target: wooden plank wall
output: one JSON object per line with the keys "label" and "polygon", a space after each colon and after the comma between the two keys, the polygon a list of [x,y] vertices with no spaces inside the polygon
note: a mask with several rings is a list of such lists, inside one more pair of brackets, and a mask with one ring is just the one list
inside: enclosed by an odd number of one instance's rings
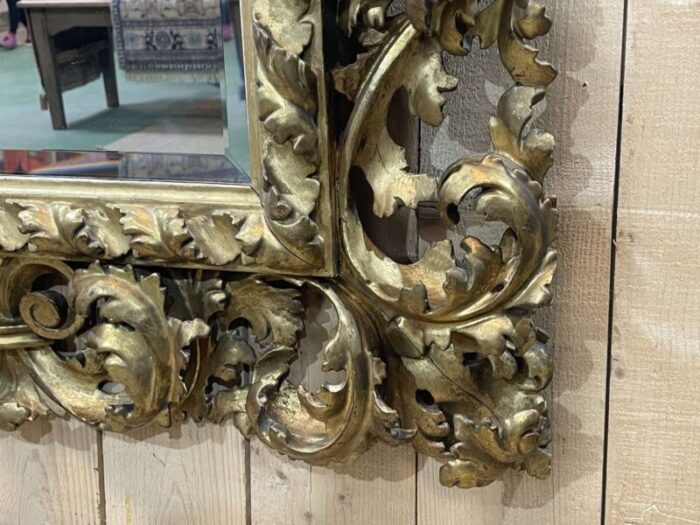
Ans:
{"label": "wooden plank wall", "polygon": [[75,421],[56,420],[51,422],[39,421],[26,425],[16,433],[0,432],[0,525],[66,524],[87,525],[101,523],[101,494],[99,468],[99,439],[98,432]]}
{"label": "wooden plank wall", "polygon": [[[697,241],[700,237],[700,4],[695,0],[638,0],[616,1],[544,0],[556,23],[543,48],[543,56],[558,66],[562,73],[549,92],[541,123],[558,137],[557,164],[547,188],[559,196],[561,265],[556,282],[556,304],[542,315],[541,323],[552,332],[556,346],[556,375],[550,399],[555,426],[553,477],[543,482],[516,475],[485,489],[465,492],[440,488],[434,462],[416,458],[411,450],[378,446],[351,467],[328,470],[287,461],[255,442],[247,445],[232,428],[186,426],[167,433],[146,431],[125,436],[104,435],[69,421],[37,422],[14,434],[0,433],[0,524],[392,524],[439,525],[462,524],[700,524],[700,352],[700,286]],[[414,143],[414,160],[436,175],[459,154],[486,149],[486,124],[500,93],[508,84],[491,52],[462,60],[449,60],[449,69],[463,81],[462,92],[449,98],[446,122],[437,130],[422,127]],[[621,81],[624,77],[623,120],[619,120]]]}
{"label": "wooden plank wall", "polygon": [[[611,523],[700,524],[700,349],[700,266],[698,245],[700,234],[700,2],[685,0],[632,0],[629,8],[619,201],[613,331],[607,505]],[[648,37],[653,34],[663,35],[663,44]]]}

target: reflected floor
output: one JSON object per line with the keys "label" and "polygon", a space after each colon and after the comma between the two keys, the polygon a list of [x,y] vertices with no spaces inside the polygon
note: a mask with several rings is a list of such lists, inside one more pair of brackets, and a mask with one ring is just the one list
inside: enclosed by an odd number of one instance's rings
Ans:
{"label": "reflected floor", "polygon": [[35,151],[19,150],[0,150],[0,173],[8,175],[23,175],[55,177],[87,177],[93,179],[110,179],[156,181],[176,181],[224,183],[246,185],[250,183],[249,176],[223,155],[163,154],[150,154],[138,153],[124,154],[109,152]]}
{"label": "reflected floor", "polygon": [[[147,83],[127,81],[121,70],[117,71],[121,106],[117,108],[106,108],[103,83],[99,80],[65,93],[64,98],[69,129],[57,131],[52,129],[49,112],[41,110],[39,101],[42,90],[31,46],[24,45],[12,51],[0,50],[0,148],[7,150],[97,150],[139,152],[163,152],[219,155],[226,151],[247,172],[248,161],[247,120],[244,104],[228,104],[229,120],[235,127],[230,130],[231,143],[228,147],[222,119],[221,91],[219,86],[203,84]],[[240,96],[241,79],[226,86],[229,96]],[[227,63],[227,69],[236,65]]]}

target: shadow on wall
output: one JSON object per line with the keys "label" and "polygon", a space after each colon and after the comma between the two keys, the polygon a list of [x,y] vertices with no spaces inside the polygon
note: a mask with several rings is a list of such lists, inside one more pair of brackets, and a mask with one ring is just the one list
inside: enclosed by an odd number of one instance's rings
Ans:
{"label": "shadow on wall", "polygon": [[[504,480],[485,490],[500,492],[503,506],[519,509],[546,507],[560,490],[587,476],[602,476],[603,440],[603,419],[595,421],[596,428],[590,428],[567,406],[571,397],[590,397],[590,391],[599,394],[591,402],[602,404],[594,410],[603,414],[607,352],[606,342],[601,336],[607,333],[607,311],[581,311],[581,295],[587,290],[595,290],[606,296],[610,285],[608,272],[583,277],[578,270],[581,261],[591,258],[588,247],[574,241],[575,225],[587,225],[599,238],[599,268],[608,268],[611,236],[609,210],[612,194],[605,193],[613,184],[600,185],[601,180],[612,181],[614,173],[595,171],[590,159],[590,146],[577,144],[574,134],[578,115],[586,111],[591,89],[601,90],[603,86],[592,86],[582,77],[596,56],[601,39],[597,38],[605,24],[600,4],[591,18],[591,4],[581,5],[575,2],[549,2],[548,13],[555,21],[549,36],[537,41],[542,59],[553,62],[560,74],[548,90],[546,101],[536,108],[537,125],[554,134],[557,141],[554,167],[549,173],[546,184],[547,193],[559,195],[559,269],[553,287],[556,309],[550,307],[539,313],[538,323],[552,335],[555,352],[555,372],[550,403],[550,413],[553,420],[553,477],[546,481],[533,480],[523,473],[509,472]],[[451,57],[447,60],[447,71],[460,79],[460,91],[447,95],[446,119],[438,129],[422,125],[422,170],[437,177],[459,156],[490,150],[488,126],[501,94],[514,83],[500,63],[495,47],[486,51],[478,51],[465,60]],[[581,317],[590,318],[590,339],[581,333]],[[567,50],[561,59],[554,61],[554,50]],[[608,153],[614,158],[615,144],[610,142]],[[421,462],[421,468],[437,468],[435,464]],[[594,119],[589,115],[586,120],[590,126]],[[583,404],[576,403],[578,413]],[[568,468],[557,467],[568,463]]]}
{"label": "shadow on wall", "polygon": [[[572,224],[588,224],[603,237],[609,234],[609,222],[589,210],[604,205],[595,199],[600,193],[595,187],[597,176],[589,158],[578,151],[574,135],[577,113],[584,111],[589,98],[587,83],[574,76],[591,63],[596,53],[593,31],[603,26],[602,13],[598,8],[596,19],[581,23],[575,2],[559,2],[560,8],[549,13],[557,20],[541,54],[546,59],[550,49],[570,49],[565,62],[556,64],[561,74],[550,89],[547,107],[541,118],[542,125],[555,133],[558,143],[555,166],[548,179],[547,189],[553,194],[562,180],[566,179],[566,193],[559,202],[561,238],[567,239]],[[565,338],[556,335],[580,329],[580,324],[568,326],[573,321],[569,315],[562,318],[551,309],[541,316],[542,325],[552,333],[557,349],[555,353],[555,375],[551,405],[554,430],[553,452],[556,483],[552,480],[543,482],[527,479],[524,474],[509,474],[500,488],[504,505],[514,508],[538,508],[547,505],[558,491],[581,478],[600,473],[600,461],[579,461],[574,468],[557,469],[557,464],[567,462],[570,455],[577,454],[602,458],[603,440],[597,429],[587,429],[582,420],[567,407],[567,398],[574,396],[594,380],[596,391],[603,392],[607,357],[605,345],[596,340],[589,346],[569,347]],[[488,121],[498,97],[511,83],[492,50],[478,53],[465,60],[448,59],[448,69],[461,79],[463,91],[448,96],[446,111],[449,116],[438,130],[422,126],[423,169],[436,176],[460,155],[488,149]],[[575,282],[578,259],[587,255],[576,251],[587,248],[564,242],[560,244],[560,277],[566,275],[566,287],[555,282],[555,299],[562,309],[575,311],[580,307],[579,298],[582,291]],[[403,468],[387,471],[377,459],[386,450],[384,445],[377,445],[352,466],[334,469],[337,473],[368,481],[379,478],[395,481],[405,480],[407,476],[395,474],[412,470]],[[145,440],[164,433],[171,438],[163,446],[174,448],[197,446],[200,442],[181,442],[182,430],[179,425],[169,430],[152,427],[130,434],[136,439]],[[53,439],[50,422],[43,421],[26,425],[15,438],[36,443]],[[607,329],[607,312],[583,312],[579,316],[591,315],[591,332],[602,333]],[[607,289],[610,277],[606,273],[597,276],[598,281],[585,283],[590,289]],[[530,483],[550,485],[550,490],[528,490]],[[406,462],[415,462],[414,454],[408,453],[400,457]],[[212,439],[208,434],[199,433],[205,442]],[[585,341],[585,335],[577,334],[577,341]],[[452,489],[458,498],[464,494]],[[596,423],[602,431],[603,420]],[[610,242],[607,236],[601,243]],[[602,268],[609,261],[601,261]],[[427,468],[437,468],[429,463]]]}

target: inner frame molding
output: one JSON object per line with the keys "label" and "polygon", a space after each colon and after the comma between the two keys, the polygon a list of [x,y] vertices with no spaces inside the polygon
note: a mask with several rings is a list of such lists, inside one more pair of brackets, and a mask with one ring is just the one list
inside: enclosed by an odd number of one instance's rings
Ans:
{"label": "inner frame molding", "polygon": [[251,185],[242,186],[208,184],[92,181],[51,178],[3,177],[0,198],[0,250],[12,255],[82,260],[86,258],[125,263],[210,267],[249,272],[262,271],[321,276],[335,275],[333,244],[331,182],[327,100],[320,6],[305,1],[280,3],[249,0],[242,3],[243,33],[251,157]]}
{"label": "inner frame molding", "polygon": [[[351,462],[377,441],[410,446],[441,461],[440,482],[466,488],[488,485],[512,468],[543,479],[549,475],[551,427],[546,394],[553,367],[549,337],[535,325],[534,313],[552,300],[550,286],[556,266],[557,203],[541,187],[552,162],[554,137],[531,126],[532,111],[557,73],[537,58],[537,50],[524,42],[548,33],[551,25],[542,6],[532,0],[494,0],[485,7],[475,0],[406,0],[404,8],[386,0],[341,0],[338,5],[309,0],[252,0],[243,6],[253,167],[251,187],[3,177],[0,196],[0,427],[13,429],[40,416],[73,416],[107,431],[124,432],[155,423],[165,427],[184,421],[233,424],[248,438],[256,437],[281,454],[316,465]],[[467,56],[476,40],[482,49],[497,45],[502,62],[514,80],[490,121],[491,151],[457,160],[439,179],[411,172],[403,149],[392,139],[386,122],[398,111],[392,101],[398,92],[406,93],[407,113],[434,127],[443,121],[444,92],[457,89],[457,80],[444,71],[443,54]],[[371,240],[358,210],[357,176],[371,188],[374,216],[385,217],[431,202],[447,225],[457,227],[461,205],[470,195],[484,220],[506,224],[505,233],[495,247],[468,235],[458,247],[447,240],[432,245],[417,262],[396,262]],[[290,368],[319,310],[311,305],[320,301],[332,322],[321,348],[324,372],[341,372],[341,379],[314,392],[289,380]],[[337,20],[339,52],[325,47],[323,21]]]}

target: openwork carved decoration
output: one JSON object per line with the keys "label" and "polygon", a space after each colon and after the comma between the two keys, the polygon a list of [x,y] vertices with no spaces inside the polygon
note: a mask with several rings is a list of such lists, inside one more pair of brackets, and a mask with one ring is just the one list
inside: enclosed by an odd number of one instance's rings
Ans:
{"label": "openwork carved decoration", "polygon": [[[547,477],[551,459],[545,448],[551,439],[547,404],[540,392],[550,383],[552,363],[547,336],[534,326],[533,311],[551,300],[549,289],[556,263],[555,243],[557,218],[554,200],[543,195],[542,182],[552,163],[553,136],[528,127],[533,105],[544,97],[543,89],[556,77],[551,67],[536,61],[537,51],[522,42],[548,32],[550,23],[536,2],[499,0],[482,9],[476,1],[406,1],[406,16],[386,20],[383,3],[352,1],[346,27],[371,44],[357,62],[336,73],[336,86],[356,103],[343,142],[338,170],[344,276],[376,306],[385,324],[384,335],[393,355],[389,361],[389,403],[399,411],[403,427],[416,434],[410,441],[418,451],[445,461],[440,477],[443,484],[467,488],[485,485],[501,476],[507,467],[523,468],[536,477]],[[458,82],[443,70],[442,52],[466,56],[472,39],[478,38],[483,49],[497,43],[503,62],[516,84],[504,94],[490,125],[494,151],[455,162],[439,180],[408,172],[403,149],[393,141],[387,128],[391,100],[400,89],[407,90],[409,111],[427,124],[439,125],[442,120],[443,92],[455,89]],[[408,265],[393,261],[370,240],[356,211],[349,181],[355,170],[361,171],[374,191],[374,214],[387,217],[403,206],[414,208],[421,202],[434,202],[446,221],[459,222],[459,204],[476,191],[476,209],[488,221],[500,221],[508,226],[499,245],[491,248],[472,236],[463,240],[461,257],[448,240],[431,247],[419,261]]]}
{"label": "openwork carved decoration", "polygon": [[[525,41],[545,34],[551,28],[543,7],[531,0],[407,0],[400,14],[388,17],[389,0],[345,0],[338,9],[339,26],[363,51],[327,76],[324,65],[320,4],[302,0],[256,0],[251,6],[261,171],[253,185],[259,198],[257,207],[238,191],[229,204],[192,189],[187,207],[171,200],[135,202],[108,191],[110,198],[86,198],[74,182],[61,183],[59,197],[50,198],[52,187],[11,180],[0,201],[0,245],[6,257],[0,261],[0,425],[10,429],[39,416],[69,414],[109,431],[125,431],[153,423],[165,426],[188,420],[236,425],[241,432],[290,457],[318,465],[352,461],[376,441],[410,445],[442,462],[441,483],[466,488],[487,485],[512,467],[543,479],[550,472],[550,422],[544,392],[552,377],[552,360],[548,336],[535,325],[534,312],[551,301],[550,285],[556,265],[557,203],[543,192],[542,182],[552,163],[553,137],[532,127],[533,109],[556,74]],[[409,112],[430,126],[442,123],[443,93],[458,88],[443,66],[443,54],[467,55],[477,39],[482,49],[496,45],[515,85],[505,92],[490,125],[492,151],[458,160],[438,179],[410,171],[404,150],[392,138],[387,125],[397,93],[406,92]],[[461,204],[471,197],[485,221],[497,221],[507,226],[498,246],[467,236],[459,247],[446,240],[432,246],[414,263],[393,261],[366,233],[351,181],[362,176],[372,190],[374,215],[385,217],[432,202],[447,224],[459,223]],[[311,323],[310,297],[323,298],[333,322],[322,351],[324,370],[342,378],[314,393],[289,381],[290,366],[299,358],[300,344]],[[329,82],[353,105],[331,153],[326,97]],[[340,257],[339,267],[333,265],[334,237]]]}

